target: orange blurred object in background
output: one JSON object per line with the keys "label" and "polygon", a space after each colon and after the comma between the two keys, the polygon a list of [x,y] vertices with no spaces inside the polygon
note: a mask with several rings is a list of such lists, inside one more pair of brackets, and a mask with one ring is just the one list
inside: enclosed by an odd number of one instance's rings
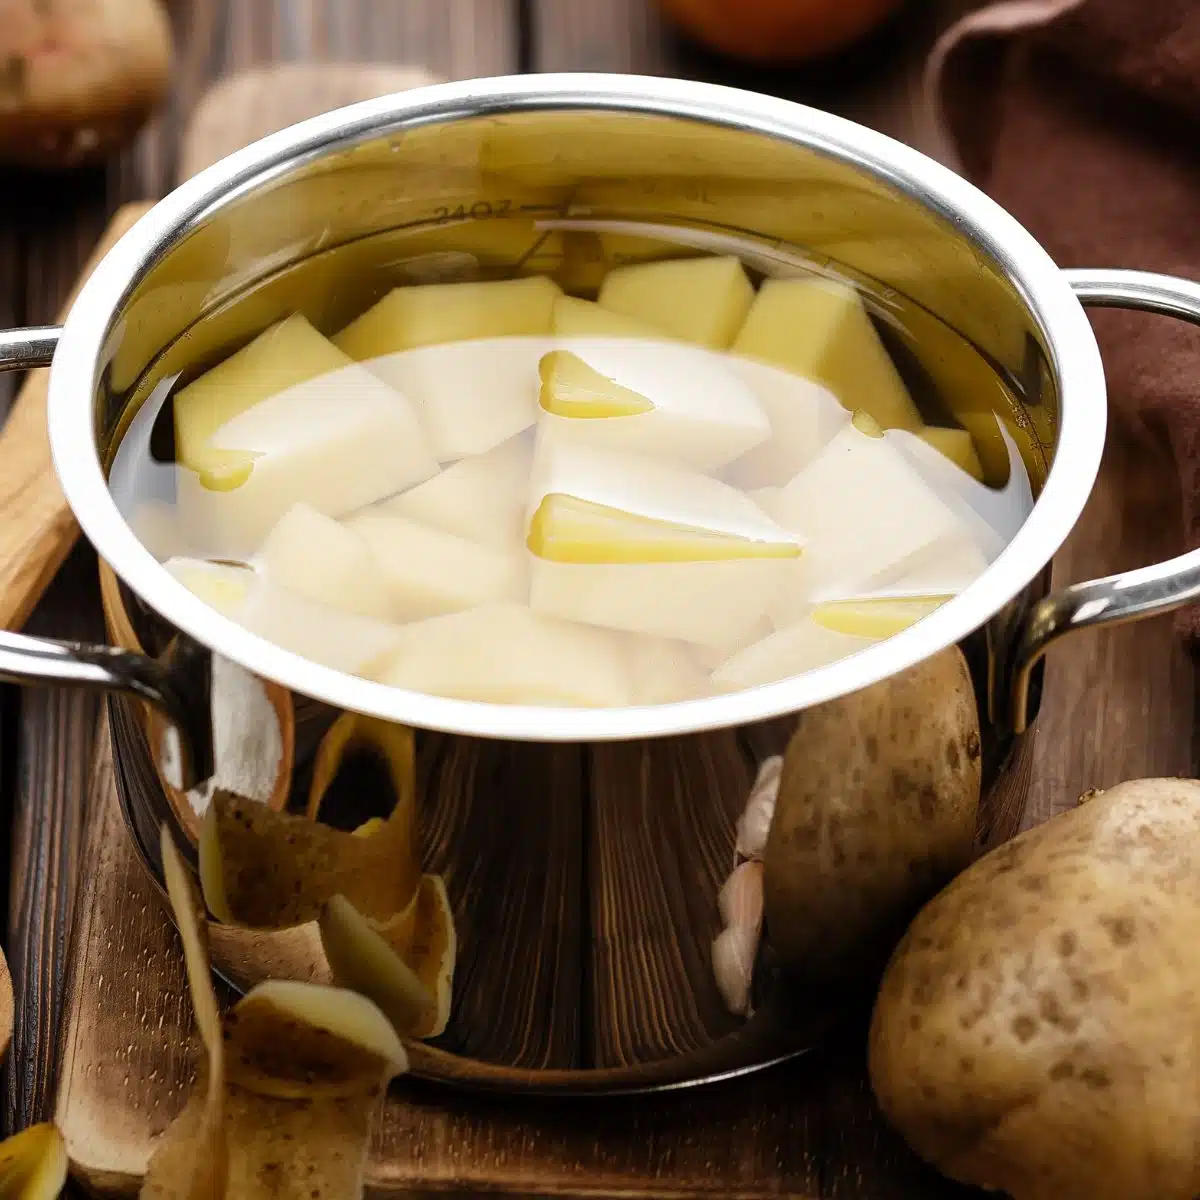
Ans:
{"label": "orange blurred object in background", "polygon": [[902,0],[659,0],[662,7],[683,30],[712,49],[735,58],[763,64],[782,64],[820,57],[842,48],[869,32],[899,7]]}

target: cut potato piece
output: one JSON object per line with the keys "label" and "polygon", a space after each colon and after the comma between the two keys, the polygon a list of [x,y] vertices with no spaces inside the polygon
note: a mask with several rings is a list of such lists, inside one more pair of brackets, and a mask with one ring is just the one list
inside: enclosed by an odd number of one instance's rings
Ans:
{"label": "cut potato piece", "polygon": [[213,562],[203,559],[178,557],[168,559],[164,564],[165,568],[192,593],[223,615],[234,618],[240,614],[260,581],[256,572],[251,567]]}
{"label": "cut potato piece", "polygon": [[918,431],[918,436],[965,472],[982,482],[984,477],[981,462],[970,433],[964,429],[957,429],[926,426]]}
{"label": "cut potato piece", "polygon": [[545,412],[559,417],[577,419],[598,419],[634,416],[654,411],[655,405],[646,397],[625,387],[591,367],[575,354],[564,349],[546,354],[539,362],[539,404]]}
{"label": "cut potato piece", "polygon": [[725,478],[735,486],[758,489],[783,486],[813,460],[847,422],[847,413],[832,392],[821,384],[769,364],[730,355],[724,364],[750,387],[769,421],[772,435],[732,462],[725,473]]}
{"label": "cut potato piece", "polygon": [[414,402],[437,459],[443,463],[486,453],[529,428],[537,420],[538,361],[552,344],[547,337],[506,337],[436,345],[374,359],[366,364],[375,374]]}
{"label": "cut potato piece", "polygon": [[942,594],[960,591],[986,567],[987,560],[967,525],[941,500],[889,439],[865,435],[851,422],[839,433],[820,456],[785,487],[771,507],[782,525],[803,532],[808,539],[805,555],[795,567],[770,612],[778,628],[791,624],[813,603],[868,592],[902,578],[920,565],[923,578],[940,577],[942,584],[911,590]]}
{"label": "cut potato piece", "polygon": [[743,650],[757,642],[764,640],[774,631],[774,626],[768,617],[764,615],[760,618],[735,640],[722,644],[689,646],[692,656],[699,665],[710,673]]}
{"label": "cut potato piece", "polygon": [[538,555],[545,544],[560,562],[647,562],[647,543],[662,543],[663,553],[674,559],[698,560],[735,557],[798,557],[804,539],[771,519],[741,491],[687,467],[646,456],[549,439],[538,444],[531,481],[529,512],[531,523],[529,546]]}
{"label": "cut potato piece", "polygon": [[553,304],[562,291],[549,279],[539,276],[501,281],[418,285],[396,288],[332,339],[337,347],[354,359],[363,360],[411,349],[462,340],[527,335],[546,335],[550,332]]}
{"label": "cut potato piece", "polygon": [[606,338],[569,341],[540,360],[540,441],[571,441],[674,460],[706,472],[718,468],[771,437],[771,425],[758,399],[721,356],[680,343],[659,340]]}
{"label": "cut potato piece", "polygon": [[404,621],[419,620],[503,600],[523,601],[528,594],[527,569],[524,555],[517,549],[502,551],[387,513],[375,511],[358,515],[348,521],[349,528],[362,537],[371,552],[390,589],[396,609]]}
{"label": "cut potato piece", "polygon": [[179,391],[173,398],[176,457],[180,464],[198,473],[207,488],[229,488],[246,481],[254,458],[254,447],[219,447],[213,443],[214,435],[235,417],[273,395],[318,376],[347,366],[352,360],[313,328],[304,317],[297,313],[264,331],[253,341]]}
{"label": "cut potato piece", "polygon": [[617,313],[655,326],[683,340],[718,349],[728,348],[741,326],[754,299],[754,291],[739,259],[730,255],[643,263],[615,268],[605,278],[598,297],[600,305]]}
{"label": "cut potato piece", "polygon": [[631,703],[638,705],[653,705],[681,702],[710,694],[708,674],[686,643],[663,638],[630,636],[627,649],[631,682]]}
{"label": "cut potato piece", "polygon": [[260,1095],[293,1099],[357,1095],[378,1088],[387,1079],[407,1069],[407,1056],[391,1023],[371,1000],[353,991],[295,981],[273,980],[255,986],[233,1009],[226,1026],[227,1072],[232,1083]]}
{"label": "cut potato piece", "polygon": [[560,337],[606,337],[662,339],[669,335],[654,326],[610,310],[597,303],[562,294],[555,301],[552,313],[551,333]]}
{"label": "cut potato piece", "polygon": [[946,596],[902,597],[835,601],[815,606],[811,615],[815,623],[829,630],[858,637],[878,639],[894,635],[930,615],[952,597]]}
{"label": "cut potato piece", "polygon": [[883,428],[920,429],[921,417],[875,330],[854,287],[825,279],[768,279],[761,288],[733,345],[733,353],[767,362],[813,380],[828,388],[846,408],[862,408],[871,414]]}
{"label": "cut potato piece", "polygon": [[249,631],[288,651],[335,670],[362,675],[393,651],[397,644],[400,626],[361,615],[338,611],[260,578],[235,616]]}
{"label": "cut potato piece", "polygon": [[768,558],[697,562],[631,562],[596,565],[534,558],[531,575],[531,607],[538,613],[606,628],[686,641],[707,647],[721,647],[736,643],[752,631],[763,616],[792,563]]}
{"label": "cut potato piece", "polygon": [[618,643],[603,632],[538,615],[518,604],[495,604],[406,626],[399,649],[376,674],[379,681],[393,686],[464,700],[503,703],[605,707],[630,703],[630,683]]}
{"label": "cut potato piece", "polygon": [[714,670],[711,679],[716,687],[729,690],[759,686],[796,676],[831,663],[873,645],[879,639],[854,636],[828,628],[808,618],[803,618],[795,623],[744,649]]}
{"label": "cut potato piece", "polygon": [[535,503],[527,543],[532,553],[531,605],[537,612],[604,627],[716,646],[737,642],[763,617],[784,574],[801,552],[801,540],[772,521],[747,496],[713,479],[678,466],[635,455],[621,455],[575,445],[551,446],[539,457],[532,494]]}
{"label": "cut potato piece", "polygon": [[288,509],[302,501],[327,516],[339,517],[418,483],[436,473],[437,463],[412,404],[361,365],[353,364],[278,392],[234,416],[214,433],[207,444],[218,449],[247,451],[250,463],[245,481],[221,491],[206,487],[201,476],[180,470],[176,493],[184,528],[194,542],[215,557],[249,557]]}
{"label": "cut potato piece", "polygon": [[392,595],[366,541],[352,529],[318,512],[306,504],[297,504],[290,509],[271,531],[258,556],[270,581],[302,596],[340,611],[381,618],[389,617],[394,607]]}
{"label": "cut potato piece", "polygon": [[519,437],[505,442],[487,453],[456,462],[425,482],[378,506],[378,511],[405,518],[458,537],[500,550],[517,550],[522,546],[526,487],[534,453],[529,439]]}

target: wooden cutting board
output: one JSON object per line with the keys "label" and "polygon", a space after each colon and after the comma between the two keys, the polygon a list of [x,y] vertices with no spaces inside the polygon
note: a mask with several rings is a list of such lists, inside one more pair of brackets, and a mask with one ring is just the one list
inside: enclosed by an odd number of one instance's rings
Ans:
{"label": "wooden cutting board", "polygon": [[[854,1179],[862,1144],[882,1143],[899,1164],[894,1175],[901,1194],[942,1195],[943,1184],[912,1159],[881,1125],[862,1093],[855,1046],[741,1082],[653,1100],[582,1105],[468,1097],[414,1082],[392,1090],[371,1148],[367,1180],[374,1195],[468,1194],[752,1197],[826,1195],[829,1167]],[[181,1108],[190,1087],[196,1041],[178,940],[131,848],[116,798],[109,738],[101,732],[82,860],[87,865],[72,936],[55,1119],[64,1133],[75,1178],[96,1194],[135,1194],[156,1138]],[[385,67],[318,67],[295,65],[252,72],[217,85],[199,106],[181,144],[181,165],[190,174],[261,135],[322,110],[423,82],[424,73]]]}

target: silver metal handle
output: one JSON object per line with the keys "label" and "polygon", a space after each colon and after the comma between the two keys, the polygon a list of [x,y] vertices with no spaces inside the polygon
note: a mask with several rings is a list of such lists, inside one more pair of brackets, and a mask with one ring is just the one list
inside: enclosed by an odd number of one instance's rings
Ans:
{"label": "silver metal handle", "polygon": [[[110,647],[37,638],[9,631],[0,631],[0,679],[18,684],[71,686],[130,695],[159,708],[179,735],[180,768],[185,788],[191,788],[213,774],[210,702],[211,657],[200,645],[177,637],[160,660]],[[61,332],[59,327],[34,327],[0,332],[0,372],[49,366]]]}
{"label": "silver metal handle", "polygon": [[[1012,676],[1012,711],[1015,732],[1024,732],[1029,722],[1029,693],[1033,670],[1051,645],[1074,631],[1124,623],[1172,611],[1200,598],[1200,549],[1161,563],[1070,586],[1041,599],[1028,613],[1014,653]],[[1200,324],[1200,282],[1139,271],[1082,269],[1063,272],[1084,305],[1135,309]]]}

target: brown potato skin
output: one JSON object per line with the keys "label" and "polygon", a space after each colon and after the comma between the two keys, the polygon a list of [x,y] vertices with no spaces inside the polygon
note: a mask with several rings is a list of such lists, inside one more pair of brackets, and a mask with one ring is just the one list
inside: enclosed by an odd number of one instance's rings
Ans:
{"label": "brown potato skin", "polygon": [[1200,781],[1163,779],[1124,782],[996,849],[959,876],[917,916],[891,960],[878,996],[868,1048],[872,1085],[885,1114],[919,1154],[955,1179],[1005,1191],[1016,1200],[1190,1200],[1200,1192],[1200,896]]}
{"label": "brown potato skin", "polygon": [[99,161],[129,142],[167,92],[171,57],[170,25],[160,0],[11,0],[0,23],[0,161],[39,168],[61,168]]}
{"label": "brown potato skin", "polygon": [[960,650],[954,646],[896,677],[804,713],[786,749],[775,813],[764,853],[764,900],[768,943],[782,966],[825,988],[876,983],[889,954],[917,909],[972,859],[981,784],[981,754],[978,715],[970,675]]}

